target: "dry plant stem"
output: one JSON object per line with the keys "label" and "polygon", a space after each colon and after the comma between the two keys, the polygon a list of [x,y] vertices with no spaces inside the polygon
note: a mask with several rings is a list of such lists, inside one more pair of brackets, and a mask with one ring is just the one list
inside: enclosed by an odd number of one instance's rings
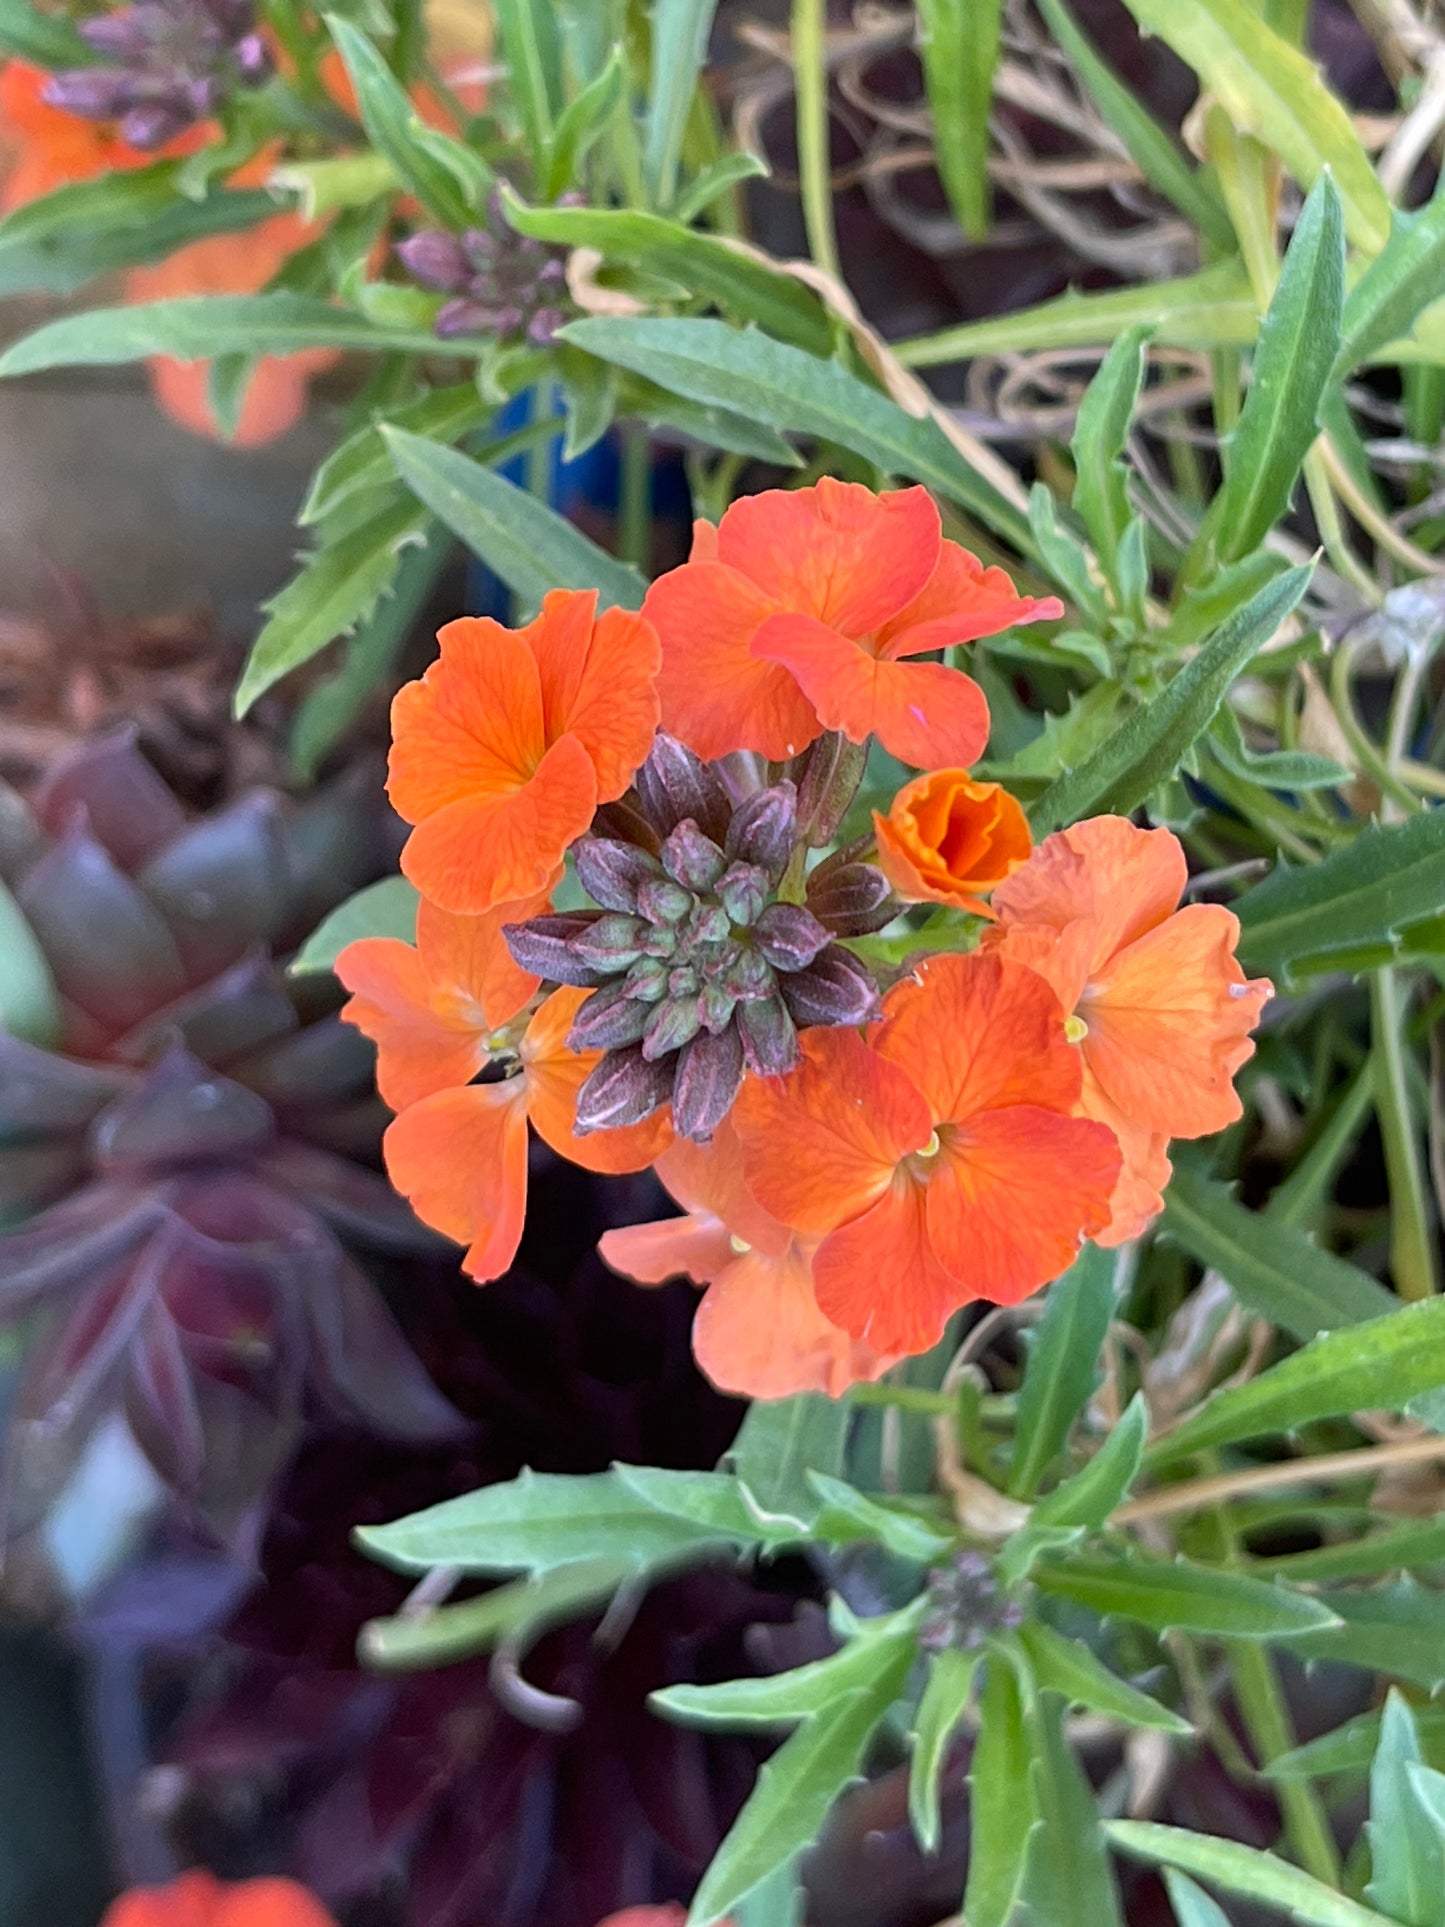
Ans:
{"label": "dry plant stem", "polygon": [[840,268],[834,225],[830,165],[825,0],[793,0],[791,23],[792,56],[796,94],[797,135],[804,215],[810,253],[817,266],[836,276]]}
{"label": "dry plant stem", "polygon": [[1434,1434],[1383,1446],[1367,1447],[1274,1465],[1245,1468],[1237,1472],[1217,1474],[1164,1488],[1122,1505],[1110,1517],[1111,1526],[1131,1527],[1169,1516],[1196,1511],[1249,1493],[1311,1483],[1330,1484],[1358,1477],[1371,1477],[1400,1466],[1445,1459],[1445,1438]]}
{"label": "dry plant stem", "polygon": [[[1272,1657],[1262,1646],[1247,1641],[1232,1644],[1229,1659],[1235,1694],[1262,1770],[1297,1745]],[[1287,1779],[1273,1787],[1283,1815],[1286,1837],[1295,1858],[1304,1869],[1333,1889],[1341,1885],[1342,1869],[1326,1812],[1312,1781]]]}
{"label": "dry plant stem", "polygon": [[1331,485],[1350,512],[1380,546],[1418,572],[1430,576],[1445,574],[1445,563],[1408,540],[1378,511],[1358,485],[1326,433],[1316,445]]}

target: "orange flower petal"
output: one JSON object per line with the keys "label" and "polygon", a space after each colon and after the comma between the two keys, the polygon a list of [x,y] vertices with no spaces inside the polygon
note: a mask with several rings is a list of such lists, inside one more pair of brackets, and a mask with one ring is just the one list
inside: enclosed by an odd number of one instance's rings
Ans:
{"label": "orange flower petal", "polygon": [[1095,1120],[1114,1132],[1122,1158],[1120,1173],[1110,1198],[1110,1222],[1094,1235],[1094,1242],[1109,1249],[1139,1237],[1163,1208],[1163,1195],[1172,1174],[1167,1135],[1142,1129],[1125,1118],[1099,1087],[1085,1056],[1083,1089],[1077,1115]]}
{"label": "orange flower petal", "polygon": [[340,1015],[377,1044],[377,1089],[390,1108],[398,1112],[437,1092],[467,1085],[487,1061],[486,1038],[476,1025],[439,1014],[433,1001],[433,984],[416,949],[400,940],[379,938],[354,941],[339,954],[334,968],[342,983],[353,993]]}
{"label": "orange flower petal", "polygon": [[691,1212],[676,1218],[616,1228],[603,1234],[597,1250],[608,1267],[640,1284],[657,1285],[682,1276],[702,1285],[713,1279],[736,1258],[730,1234],[719,1219],[705,1212]]}
{"label": "orange flower petal", "polygon": [[[1073,1013],[1086,985],[1094,938],[1092,925],[1084,919],[1057,930],[1046,924],[996,923],[983,934],[981,946],[983,953],[997,956],[1030,969],[1047,981],[1065,1014]],[[1000,890],[1007,886],[999,886],[994,893],[991,908],[997,917]]]}
{"label": "orange flower petal", "polygon": [[966,770],[945,769],[921,776],[901,789],[886,816],[873,812],[879,866],[900,895],[909,900],[943,902],[987,916],[993,915],[979,893],[989,891],[1028,858],[1031,842],[1027,819],[1018,801],[996,784],[973,781]]}
{"label": "orange flower petal", "polygon": [[793,1241],[783,1254],[770,1256],[754,1249],[733,1257],[718,1273],[698,1308],[693,1327],[693,1347],[700,1368],[719,1390],[751,1398],[776,1399],[814,1391],[836,1398],[858,1381],[877,1379],[895,1360],[853,1337],[822,1314],[815,1295],[809,1247]]}
{"label": "orange flower petal", "polygon": [[857,743],[874,734],[891,754],[915,766],[970,765],[986,746],[989,726],[988,706],[979,686],[963,673],[940,664],[900,663],[877,659],[856,643],[806,615],[782,614],[769,617],[755,632],[751,646],[754,656],[787,667],[813,706],[824,729],[838,730]]}
{"label": "orange flower petal", "polygon": [[633,1125],[578,1136],[574,1130],[578,1091],[600,1059],[600,1051],[573,1052],[565,1041],[577,1011],[589,992],[566,986],[550,995],[532,1018],[519,1049],[526,1073],[530,1119],[541,1138],[560,1156],[588,1170],[615,1175],[648,1167],[672,1141],[670,1113],[666,1108]]}
{"label": "orange flower petal", "polygon": [[294,1881],[284,1878],[262,1878],[244,1881],[226,1889],[214,1915],[212,1927],[335,1927],[332,1916],[311,1893]]}
{"label": "orange flower petal", "polygon": [[1003,923],[1046,925],[1058,930],[1079,919],[1090,926],[1089,976],[1119,949],[1159,923],[1175,909],[1187,880],[1187,867],[1180,841],[1168,829],[1142,830],[1122,817],[1101,815],[1050,836],[993,896],[993,909]]}
{"label": "orange flower petal", "polygon": [[[310,372],[299,357],[262,359],[250,379],[236,426],[227,445],[243,449],[263,446],[285,434],[303,417],[307,406]],[[209,388],[210,363],[182,362],[159,356],[147,364],[155,402],[167,416],[191,433],[214,440],[221,437],[211,404]]]}
{"label": "orange flower petal", "polygon": [[504,926],[532,917],[545,908],[558,877],[552,877],[545,888],[520,901],[508,901],[480,916],[458,916],[423,897],[417,909],[417,948],[438,1008],[455,1011],[459,1019],[482,1023],[495,1030],[515,1017],[538,989],[540,979],[515,964],[502,933]]}
{"label": "orange flower petal", "polygon": [[1121,1155],[1115,1138],[1102,1124],[1024,1104],[982,1114],[949,1132],[925,1191],[929,1239],[938,1260],[967,1285],[967,1296],[1014,1304],[1061,1274],[1073,1261],[1083,1240],[1109,1223],[1111,1197],[1121,1169]]}
{"label": "orange flower petal", "polygon": [[596,768],[598,802],[609,802],[622,794],[649,751],[660,717],[655,683],[661,664],[661,645],[651,623],[638,614],[614,608],[594,620],[597,593],[556,590],[545,596],[541,615],[519,634],[537,659],[547,741],[569,733],[580,741]]}
{"label": "orange flower petal", "polygon": [[547,747],[538,662],[522,637],[487,618],[469,618],[447,624],[439,634],[440,655],[420,679],[401,687],[391,709],[392,737],[387,789],[394,806],[405,821],[415,825],[456,802],[515,792],[537,771]]}
{"label": "orange flower petal", "polygon": [[690,562],[716,562],[718,558],[718,530],[717,525],[698,517],[694,522],[689,557]]}
{"label": "orange flower petal", "polygon": [[678,1137],[658,1159],[655,1173],[670,1193],[687,1211],[709,1211],[747,1244],[779,1256],[791,1243],[791,1231],[760,1206],[747,1186],[742,1143],[730,1117],[724,1119],[707,1145]]}
{"label": "orange flower petal", "polygon": [[747,1079],[732,1113],[742,1143],[747,1184],[758,1203],[777,1220],[805,1233],[822,1234],[864,1211],[890,1187],[899,1159],[926,1146],[933,1128],[927,1107],[906,1072],[874,1051],[853,1031],[817,1028],[803,1034],[800,1066],[784,1078]]}
{"label": "orange flower petal", "polygon": [[261,1878],[225,1885],[203,1870],[192,1870],[165,1886],[133,1889],[113,1902],[104,1915],[101,1927],[336,1927],[331,1915],[309,1891],[287,1878]]}
{"label": "orange flower petal", "polygon": [[1220,1130],[1240,1116],[1242,1107],[1231,1080],[1255,1048],[1250,1035],[1273,988],[1264,980],[1248,983],[1233,954],[1240,933],[1237,917],[1220,905],[1194,904],[1181,909],[1116,954],[1088,986],[1077,1011],[1089,1028],[1082,1046],[1095,1079],[1122,1113],[1138,1126],[1174,1137],[1197,1137]]}
{"label": "orange flower petal", "polygon": [[481,914],[503,902],[527,896],[544,888],[568,847],[588,828],[596,808],[595,770],[578,739],[565,735],[546,751],[531,778],[511,791],[478,794],[456,801],[419,821],[402,852],[401,870],[423,895],[456,914]]}
{"label": "orange flower petal", "polygon": [[950,1315],[974,1295],[938,1262],[930,1240],[926,1217],[926,1187],[902,1170],[872,1207],[822,1240],[814,1260],[814,1280],[819,1305],[825,1316],[880,1352],[902,1356],[921,1353],[937,1342]]}
{"label": "orange flower petal", "polygon": [[524,1226],[527,1192],[527,1080],[515,1077],[502,1082],[439,1092],[406,1109],[389,1125],[382,1143],[388,1176],[422,1221],[467,1248],[462,1269],[481,1283],[503,1274],[514,1259]]}
{"label": "orange flower petal", "polygon": [[1063,617],[1064,605],[1055,597],[1020,596],[1008,574],[999,567],[986,567],[978,558],[954,542],[944,540],[934,572],[918,596],[881,628],[875,640],[878,654],[894,659],[968,642],[1024,623]]}
{"label": "orange flower petal", "polygon": [[977,953],[935,955],[885,996],[883,1021],[872,1036],[880,1055],[903,1067],[925,1099],[936,1122],[964,1119],[1010,1105],[1026,1104],[1066,1113],[1077,1103],[1083,1076],[1078,1053],[1065,1039],[1063,1011],[1046,983],[1032,971],[993,956]]}
{"label": "orange flower petal", "polygon": [[662,639],[662,664],[657,683],[663,727],[708,761],[742,748],[780,761],[805,748],[820,732],[812,706],[788,670],[756,659],[750,652],[752,637],[777,605],[736,569],[704,561],[691,562],[660,577],[649,590],[642,609]]}
{"label": "orange flower petal", "polygon": [[941,530],[938,510],[921,486],[878,495],[863,486],[824,478],[812,489],[766,491],[736,501],[725,513],[717,535],[718,559],[744,573],[778,608],[812,616],[824,624],[860,639],[879,629],[918,595],[933,573],[939,557]]}

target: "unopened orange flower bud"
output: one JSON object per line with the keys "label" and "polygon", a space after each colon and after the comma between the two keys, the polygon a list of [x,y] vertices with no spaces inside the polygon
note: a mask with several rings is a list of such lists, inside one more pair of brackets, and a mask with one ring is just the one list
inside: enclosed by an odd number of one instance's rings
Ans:
{"label": "unopened orange flower bud", "polygon": [[1027,821],[1018,802],[998,784],[975,781],[965,769],[944,769],[921,775],[899,791],[886,817],[874,812],[879,865],[900,896],[913,901],[938,901],[988,916],[993,915],[981,898],[1030,857],[1031,841]]}

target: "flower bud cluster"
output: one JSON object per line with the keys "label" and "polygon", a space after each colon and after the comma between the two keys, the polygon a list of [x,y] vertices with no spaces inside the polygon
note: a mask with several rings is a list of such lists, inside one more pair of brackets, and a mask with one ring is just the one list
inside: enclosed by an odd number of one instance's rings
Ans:
{"label": "flower bud cluster", "polygon": [[964,1549],[930,1573],[928,1582],[929,1610],[920,1632],[920,1643],[927,1652],[950,1650],[975,1651],[990,1634],[1010,1630],[1022,1623],[1022,1606],[1001,1588],[988,1558],[979,1551]]}
{"label": "flower bud cluster", "polygon": [[255,0],[141,0],[82,22],[78,31],[109,65],[58,72],[47,83],[43,97],[51,105],[86,119],[116,123],[123,141],[145,152],[164,146],[198,122],[215,115],[233,88],[261,86],[273,72],[270,52],[258,28]]}
{"label": "flower bud cluster", "polygon": [[783,892],[801,878],[798,786],[785,778],[735,800],[718,772],[661,732],[632,792],[573,847],[577,877],[597,908],[537,917],[505,931],[515,961],[548,981],[591,989],[567,1039],[573,1048],[604,1053],[579,1093],[578,1133],[633,1124],[670,1101],[678,1133],[706,1142],[730,1108],[746,1071],[777,1076],[797,1064],[799,1031],[815,1025],[859,1025],[877,1014],[878,988],[867,966],[837,939],[882,926],[898,909],[881,874],[862,861],[829,859],[814,875],[820,880],[799,903]]}
{"label": "flower bud cluster", "polygon": [[[486,226],[470,229],[458,236],[441,230],[423,230],[398,243],[395,251],[404,268],[422,287],[451,296],[436,315],[435,332],[443,339],[482,334],[505,338],[520,335],[541,346],[549,342],[567,318],[565,251],[517,233],[505,221],[499,192],[489,198]],[[575,203],[577,196],[566,196],[563,204]]]}

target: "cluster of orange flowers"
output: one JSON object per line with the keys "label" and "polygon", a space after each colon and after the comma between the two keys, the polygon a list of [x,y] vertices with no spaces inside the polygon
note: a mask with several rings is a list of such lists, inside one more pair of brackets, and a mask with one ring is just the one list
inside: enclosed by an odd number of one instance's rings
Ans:
{"label": "cluster of orange flowers", "polygon": [[[225,1884],[204,1870],[192,1870],[164,1886],[133,1889],[119,1897],[106,1912],[100,1927],[336,1927],[332,1916],[308,1890],[288,1878],[266,1877]],[[686,1911],[678,1904],[634,1907],[608,1917],[598,1927],[682,1927]]]}
{"label": "cluster of orange flowers", "polygon": [[[1083,821],[1034,848],[1016,800],[968,773],[989,732],[984,694],[961,670],[917,657],[1060,612],[943,538],[937,510],[922,488],[883,494],[829,480],[738,501],[717,528],[699,523],[691,559],[653,584],[640,613],[597,612],[592,594],[555,592],[526,629],[464,619],[442,630],[439,659],[395,700],[389,794],[412,830],[402,867],[422,895],[415,944],[368,938],[341,953],[349,1017],[378,1044],[380,1093],[397,1112],[384,1144],[390,1176],[424,1219],[466,1246],[465,1268],[483,1281],[512,1262],[525,1220],[529,1124],[553,1151],[595,1171],[655,1170],[684,1215],[606,1234],[604,1258],[643,1283],[685,1274],[706,1287],[694,1330],[699,1363],[722,1388],[764,1398],[843,1388],[937,1342],[951,1313],[971,1300],[1015,1303],[1061,1274],[1087,1238],[1112,1246],[1137,1236],[1160,1207],[1171,1138],[1210,1134],[1240,1115],[1233,1084],[1270,985],[1246,981],[1233,955],[1239,926],[1223,906],[1179,903],[1188,877],[1177,838],[1112,816]],[[818,804],[829,784],[855,789],[870,740],[918,769],[864,839],[824,853],[842,812]],[[939,904],[914,956],[895,969],[866,961],[898,951],[866,941],[910,903]],[[569,851],[594,907],[550,909]]]}

